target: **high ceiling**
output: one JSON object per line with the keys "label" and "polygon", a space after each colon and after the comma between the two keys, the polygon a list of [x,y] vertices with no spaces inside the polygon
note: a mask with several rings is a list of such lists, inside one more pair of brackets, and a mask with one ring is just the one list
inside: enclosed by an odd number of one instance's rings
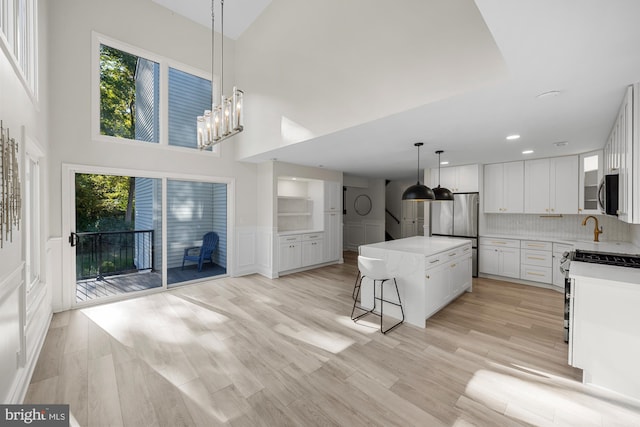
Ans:
{"label": "high ceiling", "polygon": [[[574,154],[603,147],[627,86],[640,80],[640,25],[636,22],[640,12],[640,2],[635,0],[562,0],[524,0],[515,2],[500,0],[474,0],[501,53],[508,70],[508,76],[494,84],[373,121],[259,154],[246,159],[257,162],[276,158],[280,161],[339,170],[354,175],[392,179],[414,177],[417,159],[414,142],[421,141],[425,143],[420,155],[422,167],[437,167],[436,149],[445,150],[442,159],[453,165],[496,162]],[[267,0],[235,0],[225,3],[225,34],[227,26],[227,6],[235,2],[248,4],[244,29],[269,5]],[[162,4],[184,4],[179,0],[153,0]],[[521,138],[512,142],[505,139],[509,134],[520,134]],[[549,91],[558,91],[556,95],[538,96]],[[533,150],[532,154],[521,154],[525,150]]]}

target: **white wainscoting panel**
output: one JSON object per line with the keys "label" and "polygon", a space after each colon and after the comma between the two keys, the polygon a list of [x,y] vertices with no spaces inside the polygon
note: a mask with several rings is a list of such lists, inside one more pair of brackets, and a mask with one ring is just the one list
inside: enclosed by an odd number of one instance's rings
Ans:
{"label": "white wainscoting panel", "polygon": [[0,313],[2,313],[2,321],[0,321],[0,400],[5,403],[14,403],[14,397],[20,381],[20,369],[19,362],[23,339],[22,335],[24,318],[21,312],[21,303],[23,299],[20,294],[24,289],[23,277],[24,263],[22,263],[14,271],[5,277],[0,279]]}
{"label": "white wainscoting panel", "polygon": [[384,235],[385,225],[384,221],[363,221],[359,222],[346,222],[344,225],[344,250],[357,251],[360,245],[376,243],[384,241]]}
{"label": "white wainscoting panel", "polygon": [[233,276],[241,276],[255,273],[257,268],[257,238],[256,227],[250,226],[245,227],[236,227],[236,242],[235,265],[236,267]]}
{"label": "white wainscoting panel", "polygon": [[278,273],[277,269],[275,266],[275,252],[277,249],[275,244],[277,232],[277,229],[270,227],[258,227],[257,232],[257,245],[256,249],[257,257],[257,268],[256,272],[268,278],[278,278]]}
{"label": "white wainscoting panel", "polygon": [[55,312],[59,312],[67,310],[71,308],[72,304],[71,295],[75,296],[75,283],[67,284],[67,289],[63,289],[63,271],[64,267],[62,257],[62,237],[49,238],[46,244],[46,280],[51,290],[51,295],[53,310]]}

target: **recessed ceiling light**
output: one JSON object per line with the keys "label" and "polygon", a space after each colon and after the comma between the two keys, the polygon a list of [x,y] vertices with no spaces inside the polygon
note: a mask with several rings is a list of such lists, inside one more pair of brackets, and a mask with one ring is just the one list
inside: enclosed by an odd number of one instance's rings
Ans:
{"label": "recessed ceiling light", "polygon": [[509,140],[516,140],[520,138],[520,135],[516,134],[514,134],[507,136],[506,139]]}
{"label": "recessed ceiling light", "polygon": [[550,91],[544,92],[537,95],[537,98],[541,98],[554,97],[559,95],[560,93],[560,91],[556,90],[552,90]]}
{"label": "recessed ceiling light", "polygon": [[557,147],[563,147],[568,145],[568,141],[559,141],[554,143],[554,145]]}
{"label": "recessed ceiling light", "polygon": [[448,165],[449,163],[449,161],[442,161],[441,160],[440,165]]}
{"label": "recessed ceiling light", "polygon": [[521,152],[523,153],[521,154],[531,154],[535,151],[531,150],[526,150]]}
{"label": "recessed ceiling light", "polygon": [[292,180],[295,181],[298,179],[294,177],[293,178],[292,176]]}

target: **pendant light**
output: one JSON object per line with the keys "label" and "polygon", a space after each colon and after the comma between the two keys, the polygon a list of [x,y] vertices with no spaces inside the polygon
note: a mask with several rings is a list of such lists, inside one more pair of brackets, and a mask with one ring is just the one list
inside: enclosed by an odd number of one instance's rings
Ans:
{"label": "pendant light", "polygon": [[418,202],[421,201],[433,200],[435,197],[433,190],[428,187],[424,185],[420,184],[420,172],[419,149],[423,144],[422,142],[418,142],[413,145],[418,147],[418,158],[417,183],[407,188],[404,192],[402,196],[402,200],[409,200]]}
{"label": "pendant light", "polygon": [[442,200],[442,201],[449,200],[454,200],[452,192],[448,189],[440,186],[440,174],[441,168],[440,157],[444,150],[438,150],[435,152],[438,156],[438,187],[434,188],[433,191],[435,195],[435,199],[439,201]]}
{"label": "pendant light", "polygon": [[215,20],[215,0],[211,0],[211,42],[212,88],[212,103],[211,110],[205,110],[203,115],[197,117],[197,144],[199,149],[203,150],[219,143],[224,140],[237,134],[243,131],[243,98],[244,92],[233,86],[232,97],[225,97],[223,93],[224,85],[224,0],[220,0],[221,14],[221,53],[220,92],[219,105],[216,101],[213,79],[215,71],[214,63],[215,53],[215,32],[214,28]]}

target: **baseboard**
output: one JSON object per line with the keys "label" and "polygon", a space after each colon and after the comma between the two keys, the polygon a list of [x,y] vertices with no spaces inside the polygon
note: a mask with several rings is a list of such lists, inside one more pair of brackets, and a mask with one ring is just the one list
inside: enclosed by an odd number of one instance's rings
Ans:
{"label": "baseboard", "polygon": [[564,292],[564,289],[551,284],[542,283],[507,277],[501,276],[492,275],[484,273],[479,273],[478,277],[482,278],[486,278],[496,280],[509,282],[513,283],[542,288],[549,289],[559,292]]}

